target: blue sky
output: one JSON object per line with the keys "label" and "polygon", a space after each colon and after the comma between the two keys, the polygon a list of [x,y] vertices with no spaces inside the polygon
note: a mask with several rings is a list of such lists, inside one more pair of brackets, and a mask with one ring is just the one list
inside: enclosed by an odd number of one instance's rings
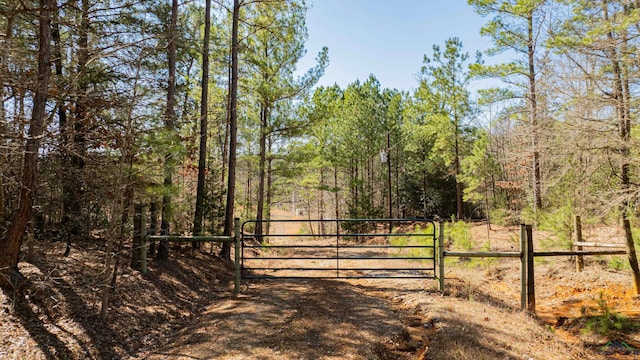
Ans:
{"label": "blue sky", "polygon": [[318,85],[331,85],[336,83],[343,88],[357,79],[364,80],[373,72],[383,87],[405,90],[415,89],[417,85],[416,75],[419,71],[425,54],[431,55],[433,44],[443,45],[445,40],[450,37],[458,37],[462,40],[464,51],[469,53],[473,57],[477,50],[484,51],[492,46],[491,38],[479,36],[480,28],[489,20],[476,14],[465,0],[308,0],[312,7],[307,14],[308,40],[306,44],[307,54],[299,63],[298,69],[301,73],[313,65],[315,57],[323,46],[327,46],[329,50],[330,64]]}

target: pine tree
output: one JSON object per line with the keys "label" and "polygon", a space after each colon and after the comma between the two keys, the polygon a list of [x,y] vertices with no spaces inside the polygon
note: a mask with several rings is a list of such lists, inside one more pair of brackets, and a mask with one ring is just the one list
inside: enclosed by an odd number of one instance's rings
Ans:
{"label": "pine tree", "polygon": [[517,60],[493,66],[476,66],[477,75],[500,78],[511,84],[516,84],[519,89],[518,93],[522,93],[527,100],[530,131],[531,157],[531,168],[533,188],[533,207],[535,213],[543,208],[542,195],[542,175],[540,165],[540,126],[539,122],[541,110],[539,104],[537,84],[537,51],[542,34],[546,0],[467,0],[481,16],[492,16],[491,20],[481,29],[481,34],[492,37],[495,45],[488,53],[497,54],[506,51],[512,51],[518,56]]}
{"label": "pine tree", "polygon": [[468,124],[473,114],[473,109],[468,88],[471,78],[469,70],[468,53],[462,53],[462,44],[458,38],[446,39],[444,51],[439,46],[434,45],[432,58],[425,56],[424,65],[421,71],[420,86],[415,96],[424,108],[428,121],[433,124],[433,135],[436,140],[436,155],[445,157],[445,163],[451,166],[455,181],[456,193],[456,219],[463,219],[463,193],[461,176],[462,172],[461,162],[468,151],[465,147],[469,133],[473,130]]}
{"label": "pine tree", "polygon": [[39,8],[37,12],[38,26],[37,38],[38,42],[38,61],[37,84],[33,102],[33,107],[29,129],[29,136],[25,142],[23,172],[21,186],[19,208],[17,213],[8,228],[7,232],[0,237],[0,287],[7,288],[15,288],[19,287],[24,278],[20,273],[17,266],[20,248],[27,225],[31,219],[37,173],[37,165],[41,139],[43,133],[50,78],[50,42],[52,13],[55,6],[54,0],[39,0]]}

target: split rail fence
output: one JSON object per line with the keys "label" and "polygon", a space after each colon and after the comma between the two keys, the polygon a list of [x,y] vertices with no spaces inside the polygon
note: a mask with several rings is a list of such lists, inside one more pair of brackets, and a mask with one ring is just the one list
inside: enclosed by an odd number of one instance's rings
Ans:
{"label": "split rail fence", "polygon": [[[580,216],[575,216],[574,222],[574,226],[576,234],[576,240],[573,244],[574,249],[581,253],[584,247],[595,248],[626,248],[624,244],[598,243],[600,242],[587,242],[583,241],[582,229],[581,220]],[[584,254],[576,256],[576,271],[581,272],[584,268]],[[622,250],[626,255],[626,251]]]}
{"label": "split rail fence", "polygon": [[[444,223],[440,223],[440,230],[438,240],[438,272],[439,290],[444,291],[445,287],[445,265],[444,261],[445,257],[488,258],[520,258],[521,262],[521,309],[526,310],[531,313],[535,313],[535,280],[534,257],[576,256],[579,262],[585,256],[608,255],[622,255],[627,253],[626,250],[606,250],[584,251],[579,247],[577,251],[534,251],[533,244],[532,225],[520,225],[520,252],[462,252],[446,251],[444,248]],[[586,244],[579,245],[576,242],[575,246],[586,246]],[[577,221],[579,224],[579,217]]]}

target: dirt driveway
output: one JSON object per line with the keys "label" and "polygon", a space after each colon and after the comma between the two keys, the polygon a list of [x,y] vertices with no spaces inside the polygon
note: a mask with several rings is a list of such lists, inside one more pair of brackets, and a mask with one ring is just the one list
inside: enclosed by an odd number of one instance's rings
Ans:
{"label": "dirt driveway", "polygon": [[229,297],[212,306],[200,317],[193,320],[193,324],[175,334],[171,342],[140,357],[147,359],[310,359],[528,359],[550,360],[557,359],[600,359],[604,358],[580,345],[565,341],[555,336],[544,324],[497,301],[493,304],[475,301],[470,297],[460,296],[452,297],[444,296],[429,288],[429,283],[413,280],[353,280],[349,281],[315,280],[280,280],[252,282],[238,297]]}
{"label": "dirt driveway", "polygon": [[407,336],[402,334],[404,327],[400,317],[385,299],[369,295],[345,281],[263,281],[250,284],[237,298],[230,298],[212,306],[193,324],[178,334],[171,346],[148,355],[150,359],[372,359],[409,359],[418,344],[412,347],[406,344]]}

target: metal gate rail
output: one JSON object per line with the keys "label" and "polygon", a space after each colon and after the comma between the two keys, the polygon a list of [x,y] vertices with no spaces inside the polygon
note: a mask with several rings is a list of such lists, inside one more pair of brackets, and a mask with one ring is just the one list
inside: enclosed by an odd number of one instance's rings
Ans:
{"label": "metal gate rail", "polygon": [[[338,219],[326,220],[252,220],[244,222],[241,229],[242,239],[241,262],[243,279],[285,278],[321,279],[328,278],[352,279],[359,278],[417,278],[432,279],[436,277],[436,227],[433,221],[422,219]],[[253,230],[258,223],[273,229],[284,224],[298,223],[302,226],[332,228],[322,234],[306,233],[287,233],[283,231],[268,234],[252,234],[248,232]],[[377,264],[370,264],[373,259]]]}

